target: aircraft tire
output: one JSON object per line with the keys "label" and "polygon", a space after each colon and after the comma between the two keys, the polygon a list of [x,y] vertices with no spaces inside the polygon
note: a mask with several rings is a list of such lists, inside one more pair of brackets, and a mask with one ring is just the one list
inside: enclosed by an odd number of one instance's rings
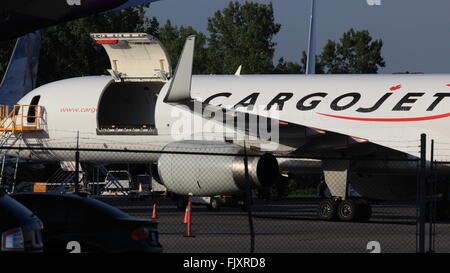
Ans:
{"label": "aircraft tire", "polygon": [[357,201],[352,199],[347,199],[342,201],[341,201],[338,207],[337,213],[340,220],[343,221],[355,221],[359,219],[360,211],[360,207]]}
{"label": "aircraft tire", "polygon": [[330,199],[324,199],[319,203],[318,208],[317,214],[319,219],[328,221],[336,219],[337,213],[338,203],[336,200]]}
{"label": "aircraft tire", "polygon": [[212,198],[210,204],[211,205],[207,205],[207,209],[210,211],[220,211],[220,206],[219,202],[216,198]]}

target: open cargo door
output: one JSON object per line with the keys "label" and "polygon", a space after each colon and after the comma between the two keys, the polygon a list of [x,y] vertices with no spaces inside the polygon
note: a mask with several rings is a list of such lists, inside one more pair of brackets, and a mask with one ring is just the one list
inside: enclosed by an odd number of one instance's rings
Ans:
{"label": "open cargo door", "polygon": [[102,45],[108,54],[111,64],[111,69],[108,71],[113,77],[116,82],[132,81],[132,82],[143,81],[166,81],[171,76],[172,71],[167,52],[159,40],[149,34],[143,33],[94,33],[90,35],[97,43]]}
{"label": "open cargo door", "polygon": [[97,134],[102,135],[157,135],[155,112],[157,98],[162,88],[171,76],[172,72],[167,52],[159,40],[152,36],[144,33],[95,33],[90,36],[99,44],[103,46],[110,59],[111,67],[108,71],[112,75],[113,79],[104,89],[98,103],[97,112]]}

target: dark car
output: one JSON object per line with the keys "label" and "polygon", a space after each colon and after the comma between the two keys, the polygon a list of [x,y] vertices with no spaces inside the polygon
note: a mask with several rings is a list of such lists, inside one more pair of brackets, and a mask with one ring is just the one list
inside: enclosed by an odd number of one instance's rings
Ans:
{"label": "dark car", "polygon": [[19,193],[11,196],[15,199],[26,206],[38,216],[44,222],[44,252],[97,252],[161,252],[162,248],[158,241],[157,222],[153,220],[134,218],[107,204],[91,198],[74,195],[68,195],[41,193]]}
{"label": "dark car", "polygon": [[43,252],[43,244],[42,235],[43,225],[39,218],[34,215],[31,211],[15,200],[2,192],[1,188],[0,191],[0,253],[7,252]]}

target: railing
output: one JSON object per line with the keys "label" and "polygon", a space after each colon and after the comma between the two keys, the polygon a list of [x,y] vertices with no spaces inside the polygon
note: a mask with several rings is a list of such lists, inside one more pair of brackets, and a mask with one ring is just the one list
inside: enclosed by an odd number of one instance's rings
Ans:
{"label": "railing", "polygon": [[7,117],[9,112],[8,109],[9,108],[8,105],[0,105],[0,119],[3,119]]}
{"label": "railing", "polygon": [[[42,122],[42,106],[34,105],[14,105],[13,110],[3,118],[0,122],[0,131],[7,132],[12,132],[37,131],[42,130],[41,126]],[[1,107],[7,110],[7,106]]]}

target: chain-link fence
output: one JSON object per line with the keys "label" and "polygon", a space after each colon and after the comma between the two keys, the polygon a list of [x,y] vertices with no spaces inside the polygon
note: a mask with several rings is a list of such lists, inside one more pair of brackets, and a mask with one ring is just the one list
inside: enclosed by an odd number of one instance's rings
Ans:
{"label": "chain-link fence", "polygon": [[[226,143],[201,144],[189,142],[163,150],[103,149],[83,147],[8,147],[2,163],[1,184],[16,192],[50,192],[62,194],[81,192],[112,205],[135,217],[150,218],[156,211],[159,224],[160,241],[166,252],[199,253],[223,252],[234,253],[259,252],[408,252],[425,251],[428,242],[436,242],[432,248],[439,252],[449,251],[447,224],[429,216],[422,218],[424,209],[421,205],[432,197],[422,191],[421,185],[430,174],[423,171],[423,160],[406,158],[370,157],[320,157],[264,154],[251,148],[229,148]],[[191,208],[191,236],[187,238],[186,206]],[[446,176],[441,176],[439,184],[446,185]],[[435,209],[437,205],[425,207]]]}
{"label": "chain-link fence", "polygon": [[429,166],[427,166],[426,180],[423,190],[427,206],[426,208],[428,213],[426,219],[426,238],[428,242],[427,248],[431,251],[438,252],[450,252],[450,214],[449,189],[450,149],[450,144],[446,142],[431,140],[425,145],[428,147],[431,160]]}

